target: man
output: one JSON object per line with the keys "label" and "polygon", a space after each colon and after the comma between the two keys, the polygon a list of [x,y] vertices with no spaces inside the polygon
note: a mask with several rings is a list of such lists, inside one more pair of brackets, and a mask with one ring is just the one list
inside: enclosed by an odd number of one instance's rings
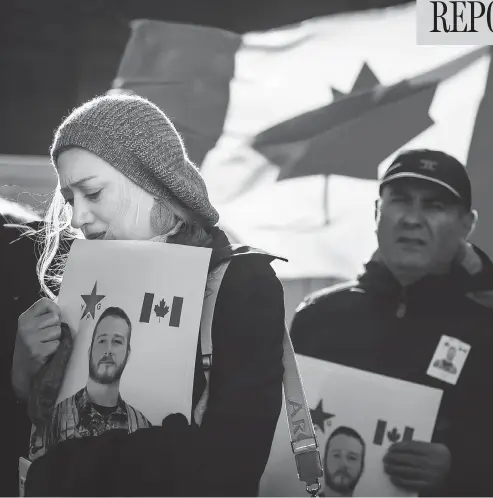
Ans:
{"label": "man", "polygon": [[447,372],[455,375],[457,373],[457,369],[453,362],[455,358],[457,353],[457,349],[452,346],[447,349],[446,358],[441,359],[435,361],[434,366]]}
{"label": "man", "polygon": [[[471,208],[472,198],[470,181],[463,165],[454,158],[440,151],[414,150],[399,154],[380,181],[380,197],[376,205],[378,249],[357,282],[336,286],[309,296],[298,309],[292,325],[292,338],[297,353],[404,380],[441,389],[443,396],[431,444],[415,441],[400,442],[391,446],[384,459],[384,469],[397,486],[422,494],[444,496],[493,496],[493,482],[490,478],[490,453],[493,446],[493,404],[490,398],[493,392],[493,365],[490,354],[493,344],[493,264],[485,254],[467,241],[478,216]],[[454,376],[433,368],[436,350],[443,351],[444,340],[461,345],[463,366]]]}
{"label": "man", "polygon": [[123,401],[119,393],[120,380],[130,355],[131,322],[126,314],[121,308],[109,307],[102,313],[95,326],[89,352],[89,378],[86,386],[71,397],[64,400],[56,406],[49,438],[48,447],[59,442],[68,439],[100,435],[107,431],[114,429],[125,429],[131,432],[151,425],[143,414]]}
{"label": "man", "polygon": [[327,441],[325,450],[324,461],[324,473],[326,486],[324,492],[324,496],[353,496],[353,493],[364,471],[364,464],[366,445],[360,434],[353,429],[348,427],[340,426],[332,432]]}

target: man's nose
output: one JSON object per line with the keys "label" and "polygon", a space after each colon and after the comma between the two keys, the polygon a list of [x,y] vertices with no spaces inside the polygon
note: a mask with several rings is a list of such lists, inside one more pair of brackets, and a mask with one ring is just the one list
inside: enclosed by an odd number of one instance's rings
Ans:
{"label": "man's nose", "polygon": [[108,356],[112,357],[113,355],[113,349],[111,345],[112,344],[105,344],[104,349],[104,351],[103,356],[108,357]]}
{"label": "man's nose", "polygon": [[402,218],[402,221],[407,224],[412,226],[419,225],[423,224],[424,214],[423,209],[420,204],[415,202],[416,203],[409,204],[404,211]]}

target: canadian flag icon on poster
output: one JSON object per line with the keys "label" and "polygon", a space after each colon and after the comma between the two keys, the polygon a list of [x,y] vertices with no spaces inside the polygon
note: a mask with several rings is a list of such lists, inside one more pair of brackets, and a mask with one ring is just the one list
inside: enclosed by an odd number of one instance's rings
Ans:
{"label": "canadian flag icon on poster", "polygon": [[172,296],[171,304],[170,306],[164,298],[156,298],[155,294],[146,292],[143,298],[139,323],[150,323],[153,312],[155,316],[159,321],[169,315],[169,327],[180,327],[181,316],[184,302],[184,297]]}
{"label": "canadian flag icon on poster", "polygon": [[414,428],[406,426],[402,432],[395,426],[391,428],[388,425],[387,421],[383,420],[378,420],[373,441],[373,444],[382,446],[385,442],[389,442],[391,444],[396,443],[400,441],[412,441],[414,433]]}

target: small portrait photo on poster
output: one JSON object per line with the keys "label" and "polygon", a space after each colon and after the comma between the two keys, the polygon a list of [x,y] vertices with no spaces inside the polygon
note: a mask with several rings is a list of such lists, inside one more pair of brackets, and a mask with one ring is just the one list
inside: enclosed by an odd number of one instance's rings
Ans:
{"label": "small portrait photo on poster", "polygon": [[352,428],[345,426],[339,426],[331,433],[326,442],[324,454],[324,469],[325,487],[324,496],[353,496],[353,493],[364,471],[365,465],[366,443],[358,432]]}
{"label": "small portrait photo on poster", "polygon": [[126,367],[131,358],[131,346],[132,324],[126,312],[121,307],[111,306],[102,312],[93,329],[92,338],[88,352],[88,376],[86,384],[74,394],[58,403],[54,412],[48,436],[48,447],[68,439],[99,435],[111,429],[124,429],[130,432],[152,425],[141,411],[124,401],[120,393],[120,381]]}

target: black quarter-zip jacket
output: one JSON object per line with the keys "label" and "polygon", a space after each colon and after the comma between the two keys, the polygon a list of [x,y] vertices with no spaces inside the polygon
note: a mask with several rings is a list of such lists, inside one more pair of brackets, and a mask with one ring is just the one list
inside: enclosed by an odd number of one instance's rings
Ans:
{"label": "black quarter-zip jacket", "polygon": [[[317,292],[307,297],[297,311],[290,331],[296,353],[443,390],[443,396],[432,441],[445,443],[452,453],[452,470],[445,488],[432,492],[442,496],[493,496],[493,481],[489,474],[493,468],[493,264],[483,252],[471,245],[467,262],[476,259],[474,272],[465,264],[455,265],[447,275],[428,276],[404,289],[384,264],[377,259],[369,262],[363,275],[355,282],[340,285]],[[454,337],[472,346],[456,385],[452,385],[429,376],[426,373],[442,335]]]}

